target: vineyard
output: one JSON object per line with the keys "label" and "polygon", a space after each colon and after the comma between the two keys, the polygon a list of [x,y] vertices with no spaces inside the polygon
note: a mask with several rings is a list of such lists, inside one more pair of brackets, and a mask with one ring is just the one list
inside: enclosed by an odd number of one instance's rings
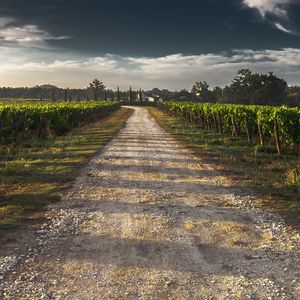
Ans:
{"label": "vineyard", "polygon": [[19,137],[24,138],[29,138],[34,136],[40,138],[46,138],[50,135],[60,135],[64,134],[73,128],[78,127],[107,115],[110,112],[118,108],[119,106],[118,102],[108,101],[104,102],[88,101],[84,101],[80,102],[60,102],[52,103],[48,102],[42,103],[38,103],[30,102],[14,104],[0,104],[0,139],[1,143],[8,143],[14,141]]}
{"label": "vineyard", "polygon": [[165,102],[160,107],[170,114],[180,118],[190,124],[196,124],[207,130],[215,131],[224,134],[230,134],[235,137],[247,137],[249,143],[253,143],[257,141],[263,147],[267,141],[275,144],[279,155],[283,147],[296,147],[300,142],[300,109],[296,108],[263,106],[247,105],[221,104],[215,104],[183,103]]}

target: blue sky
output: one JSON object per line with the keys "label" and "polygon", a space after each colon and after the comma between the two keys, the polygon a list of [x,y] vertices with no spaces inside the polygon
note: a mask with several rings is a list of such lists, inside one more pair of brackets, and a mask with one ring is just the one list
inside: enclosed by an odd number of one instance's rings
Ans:
{"label": "blue sky", "polygon": [[31,86],[36,84],[51,83],[63,87],[85,87],[95,76],[104,81],[108,87],[114,88],[118,85],[122,88],[132,87],[146,89],[154,87],[174,89],[190,88],[194,81],[207,80],[212,86],[228,84],[238,69],[247,67],[258,72],[272,71],[292,84],[300,84],[300,2],[295,0],[196,0],[176,1],[164,0],[141,1],[131,0],[123,1],[79,0],[75,1],[65,0],[0,0],[0,86]]}

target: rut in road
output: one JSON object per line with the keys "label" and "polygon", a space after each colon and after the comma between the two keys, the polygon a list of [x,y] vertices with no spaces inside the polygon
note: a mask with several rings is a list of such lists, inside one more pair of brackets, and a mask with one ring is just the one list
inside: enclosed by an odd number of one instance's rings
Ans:
{"label": "rut in road", "polygon": [[[134,112],[127,122],[127,126],[118,135],[83,171],[73,188],[62,202],[52,207],[54,211],[66,211],[66,219],[61,220],[59,226],[64,229],[52,234],[52,241],[33,262],[24,263],[19,276],[7,289],[5,299],[25,299],[29,296],[36,299],[115,299],[300,299],[299,236],[287,230],[279,217],[250,207],[251,200],[244,190],[231,186],[230,181],[199,157],[195,157],[189,150],[180,145],[156,123],[145,108],[134,108]],[[73,228],[68,234],[67,226]]]}

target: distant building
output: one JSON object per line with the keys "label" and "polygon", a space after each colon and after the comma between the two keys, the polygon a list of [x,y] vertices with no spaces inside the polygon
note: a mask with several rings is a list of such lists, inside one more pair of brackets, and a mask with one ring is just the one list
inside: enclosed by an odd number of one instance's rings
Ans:
{"label": "distant building", "polygon": [[151,102],[155,102],[160,100],[160,96],[152,94],[148,94],[150,95],[145,95],[145,101]]}

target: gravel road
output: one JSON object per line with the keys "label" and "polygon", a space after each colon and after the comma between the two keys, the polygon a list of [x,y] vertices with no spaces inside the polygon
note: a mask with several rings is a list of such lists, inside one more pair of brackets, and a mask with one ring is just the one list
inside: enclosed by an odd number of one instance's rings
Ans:
{"label": "gravel road", "polygon": [[83,171],[71,190],[67,193],[62,201],[49,207],[47,214],[47,222],[35,230],[36,245],[27,245],[27,251],[0,258],[0,299],[204,299],[300,299],[300,235],[287,228],[279,216],[259,210],[252,205],[254,196],[231,184],[229,180],[203,159],[195,156],[187,149],[180,145],[155,122],[145,108],[134,108],[134,112],[128,120],[127,125]]}

